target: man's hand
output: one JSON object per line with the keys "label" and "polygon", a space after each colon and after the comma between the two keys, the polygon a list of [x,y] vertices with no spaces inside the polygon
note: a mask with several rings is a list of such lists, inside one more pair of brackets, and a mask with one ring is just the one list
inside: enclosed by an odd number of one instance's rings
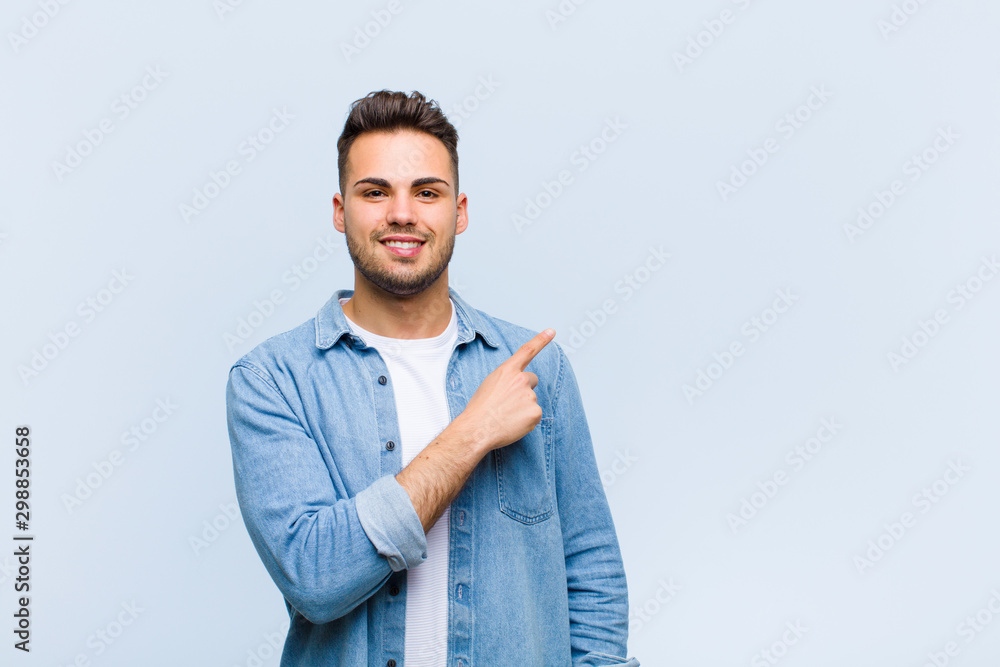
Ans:
{"label": "man's hand", "polygon": [[548,328],[527,342],[485,378],[462,412],[397,475],[396,479],[407,492],[426,532],[430,530],[446,508],[458,494],[474,468],[488,452],[519,440],[536,427],[543,415],[533,389],[539,381],[535,374],[524,370],[530,362],[554,337],[555,331]]}
{"label": "man's hand", "polygon": [[485,378],[468,402],[463,412],[455,419],[484,454],[517,441],[535,428],[543,416],[534,389],[539,381],[535,374],[524,370],[530,362],[554,337],[554,330],[546,329],[527,342]]}

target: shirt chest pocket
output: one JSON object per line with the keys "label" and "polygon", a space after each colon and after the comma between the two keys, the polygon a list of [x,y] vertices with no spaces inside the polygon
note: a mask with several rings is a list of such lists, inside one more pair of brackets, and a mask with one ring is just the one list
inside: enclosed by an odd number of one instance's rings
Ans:
{"label": "shirt chest pocket", "polygon": [[525,524],[536,524],[549,518],[554,511],[553,446],[553,417],[543,417],[534,429],[518,441],[494,450],[500,510],[509,517]]}

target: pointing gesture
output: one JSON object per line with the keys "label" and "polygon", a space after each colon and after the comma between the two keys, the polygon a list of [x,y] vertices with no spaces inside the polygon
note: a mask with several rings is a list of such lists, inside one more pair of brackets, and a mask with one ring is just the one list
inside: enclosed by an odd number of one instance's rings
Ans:
{"label": "pointing gesture", "polygon": [[487,451],[508,445],[518,440],[535,428],[543,417],[534,390],[539,380],[535,374],[524,370],[533,358],[553,339],[555,332],[550,328],[534,336],[486,377],[470,399],[465,409],[455,421],[460,421],[471,432],[475,443]]}
{"label": "pointing gesture", "polygon": [[550,328],[533,337],[485,378],[470,399],[465,409],[395,477],[408,493],[425,532],[429,531],[458,494],[474,468],[489,451],[511,444],[532,431],[541,420],[542,413],[534,391],[539,379],[535,374],[524,370],[530,362],[554,337],[555,331]]}
{"label": "pointing gesture", "polygon": [[[551,341],[554,336],[554,330],[550,328],[541,332],[524,344],[507,360],[503,363],[516,367],[518,371],[523,371],[533,358]],[[533,388],[537,383],[537,377],[532,373],[527,374],[535,378],[535,382],[532,385]]]}

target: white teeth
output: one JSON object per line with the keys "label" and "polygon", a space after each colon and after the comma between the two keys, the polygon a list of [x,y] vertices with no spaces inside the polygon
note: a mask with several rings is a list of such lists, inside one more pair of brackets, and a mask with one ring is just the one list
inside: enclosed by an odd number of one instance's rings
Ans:
{"label": "white teeth", "polygon": [[419,242],[414,242],[406,241],[408,242],[398,241],[386,241],[385,244],[392,247],[405,248],[413,248],[422,244]]}

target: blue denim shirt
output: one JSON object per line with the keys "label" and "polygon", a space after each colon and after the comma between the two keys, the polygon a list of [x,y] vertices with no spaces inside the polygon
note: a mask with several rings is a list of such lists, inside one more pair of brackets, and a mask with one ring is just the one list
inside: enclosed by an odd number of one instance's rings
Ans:
{"label": "blue denim shirt", "polygon": [[[227,388],[227,413],[237,496],[246,527],[264,565],[284,597],[291,621],[281,660],[282,667],[404,667],[404,635],[407,571],[426,559],[426,536],[407,492],[394,477],[402,468],[399,430],[391,377],[379,352],[350,331],[339,299],[354,292],[339,289],[312,320],[262,343],[232,365]],[[522,439],[485,455],[451,505],[447,665],[460,667],[640,665],[626,658],[628,607],[626,580],[615,528],[600,478],[575,375],[562,348],[552,342],[526,366],[540,378],[534,392],[544,414],[539,424]],[[446,388],[451,419],[460,414],[483,379],[536,333],[473,309],[449,288],[457,312],[458,340],[447,369]]]}

